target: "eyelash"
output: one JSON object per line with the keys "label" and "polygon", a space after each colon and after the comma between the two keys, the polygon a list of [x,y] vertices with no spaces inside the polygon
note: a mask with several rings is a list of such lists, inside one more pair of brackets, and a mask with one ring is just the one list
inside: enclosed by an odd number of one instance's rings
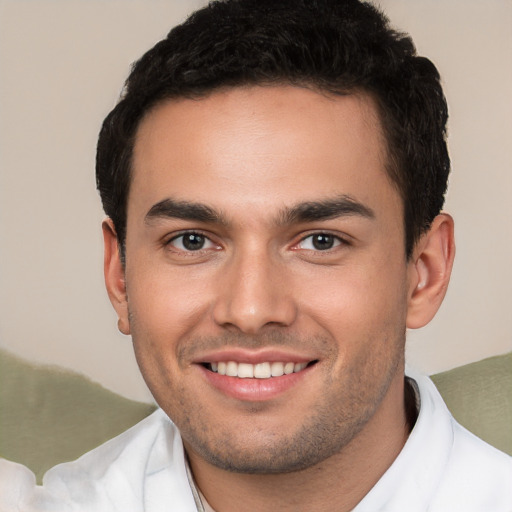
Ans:
{"label": "eyelash", "polygon": [[298,244],[295,245],[295,248],[309,239],[313,240],[312,241],[312,245],[314,245],[313,241],[314,237],[321,237],[321,236],[332,239],[333,246],[324,249],[314,248],[303,248],[301,249],[319,253],[329,253],[334,250],[338,247],[342,246],[351,245],[347,239],[331,233],[322,231],[317,232],[311,233],[301,238]]}
{"label": "eyelash", "polygon": [[[208,235],[200,231],[194,230],[196,231],[185,231],[175,235],[165,242],[165,247],[174,247],[177,251],[182,253],[199,254],[206,250],[210,250],[212,248],[217,248],[220,246],[214,243]],[[184,240],[187,235],[190,236],[197,236],[203,238],[205,242],[211,244],[212,247],[206,248],[202,247],[196,250],[191,250],[184,247]],[[178,248],[173,246],[173,242],[181,239],[182,248]]]}
{"label": "eyelash", "polygon": [[[210,236],[200,231],[185,231],[175,235],[164,243],[166,247],[172,247],[180,253],[191,254],[201,254],[205,251],[211,250],[213,248],[218,249],[221,247],[211,240]],[[323,231],[318,231],[316,232],[310,233],[300,239],[298,243],[294,244],[293,249],[298,250],[304,250],[319,253],[329,253],[338,247],[351,245],[347,239],[331,233]],[[334,245],[325,249],[314,248],[301,248],[299,246],[309,239],[322,236],[332,239]],[[201,237],[206,243],[210,243],[211,247],[202,247],[196,250],[188,249],[184,246],[184,240],[187,235]],[[181,247],[173,246],[173,242],[181,239]]]}

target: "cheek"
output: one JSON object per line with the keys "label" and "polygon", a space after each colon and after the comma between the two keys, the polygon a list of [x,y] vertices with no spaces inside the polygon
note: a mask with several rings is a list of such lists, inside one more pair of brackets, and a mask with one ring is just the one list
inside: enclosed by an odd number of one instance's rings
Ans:
{"label": "cheek", "polygon": [[196,319],[197,299],[191,294],[185,295],[176,293],[174,287],[168,286],[161,280],[155,281],[145,281],[139,285],[137,281],[132,281],[132,286],[128,289],[130,322],[134,351],[138,365],[145,381],[159,405],[166,410],[175,410],[176,402],[183,396],[182,381],[183,372],[188,370],[180,361],[178,356],[180,341],[186,339],[197,323]]}
{"label": "cheek", "polygon": [[332,338],[344,340],[345,345],[352,343],[361,344],[361,339],[369,340],[380,334],[405,331],[406,301],[406,278],[405,267],[395,255],[395,259],[387,258],[372,261],[367,264],[362,260],[353,265],[335,269],[321,276],[312,276],[301,280],[303,289],[299,296],[303,297],[301,307],[305,313],[329,331]]}
{"label": "cheek", "polygon": [[142,332],[153,338],[155,342],[162,341],[170,343],[178,338],[185,336],[198,325],[199,318],[204,316],[210,302],[205,291],[204,280],[190,272],[184,273],[164,265],[159,266],[148,263],[137,266],[137,272],[130,274],[127,270],[127,286],[128,304],[131,316],[131,322],[138,332]]}
{"label": "cheek", "polygon": [[173,388],[177,396],[182,396],[178,391],[180,384],[176,379],[186,369],[179,359],[179,347],[183,340],[187,340],[198,327],[206,315],[205,310],[208,306],[197,287],[187,285],[187,281],[173,279],[170,273],[153,273],[141,271],[140,265],[136,275],[127,275],[127,289],[131,331],[136,358],[142,374],[158,403],[162,406],[169,400],[168,391]]}

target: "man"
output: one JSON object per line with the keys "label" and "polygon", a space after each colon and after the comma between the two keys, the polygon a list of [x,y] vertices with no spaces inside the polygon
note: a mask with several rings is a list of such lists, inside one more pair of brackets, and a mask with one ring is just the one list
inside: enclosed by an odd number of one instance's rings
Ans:
{"label": "man", "polygon": [[98,143],[97,182],[108,219],[103,223],[106,285],[122,332],[132,336],[139,368],[161,409],[127,432],[76,461],[48,471],[42,488],[36,488],[22,467],[11,469],[9,503],[20,510],[169,511],[214,510],[218,512],[278,510],[337,511],[504,511],[512,509],[512,463],[510,458],[475,438],[452,419],[429,378],[404,375],[405,329],[422,327],[436,314],[446,292],[454,256],[453,219],[442,210],[449,168],[445,137],[447,110],[436,69],[430,61],[416,55],[411,39],[392,30],[375,7],[352,0],[285,1],[227,0],[202,9],[153,48],[134,66],[121,101],[105,120]]}

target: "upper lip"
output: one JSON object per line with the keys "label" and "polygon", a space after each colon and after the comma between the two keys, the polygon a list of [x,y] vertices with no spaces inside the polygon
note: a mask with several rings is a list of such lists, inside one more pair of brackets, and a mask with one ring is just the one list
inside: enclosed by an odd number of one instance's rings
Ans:
{"label": "upper lip", "polygon": [[198,364],[202,363],[223,362],[233,361],[239,363],[257,364],[265,362],[284,362],[305,363],[316,360],[317,358],[298,352],[294,352],[281,349],[276,349],[268,348],[256,350],[251,350],[235,348],[227,348],[203,353],[199,356],[194,358],[193,362]]}

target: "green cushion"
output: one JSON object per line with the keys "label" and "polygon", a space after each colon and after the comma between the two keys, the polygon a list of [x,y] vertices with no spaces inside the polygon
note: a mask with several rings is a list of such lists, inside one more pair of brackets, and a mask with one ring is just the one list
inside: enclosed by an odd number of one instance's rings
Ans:
{"label": "green cushion", "polygon": [[443,397],[449,409],[458,422],[475,434],[508,454],[512,455],[512,352],[504,355],[492,357],[432,376],[433,380]]}
{"label": "green cushion", "polygon": [[39,483],[47,469],[60,462],[72,460],[122,432],[151,413],[157,406],[128,400],[78,374],[53,367],[34,366],[0,350],[0,456],[24,464],[33,470]]}
{"label": "green cushion", "polygon": [[[58,463],[74,459],[130,427],[151,413],[156,406],[126,399],[75,373],[56,368],[32,365],[0,349],[0,456],[24,464],[33,470],[39,482],[47,469]],[[502,450],[512,454],[512,353],[502,356],[494,357],[433,376],[434,380],[450,409],[459,422],[477,435]]]}

